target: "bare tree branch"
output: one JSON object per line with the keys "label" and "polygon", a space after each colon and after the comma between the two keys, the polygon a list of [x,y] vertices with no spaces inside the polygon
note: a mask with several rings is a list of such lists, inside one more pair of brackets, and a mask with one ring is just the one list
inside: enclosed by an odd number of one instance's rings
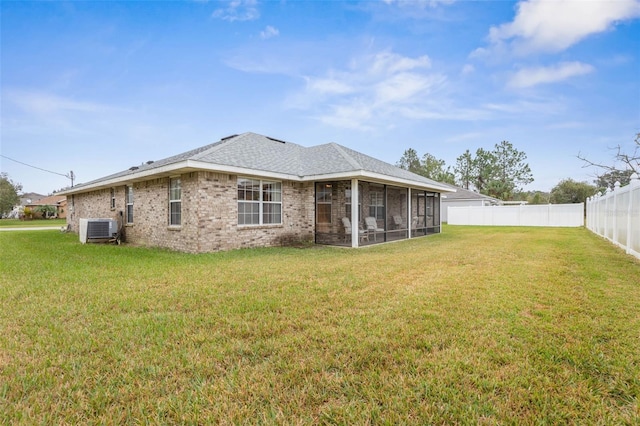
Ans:
{"label": "bare tree branch", "polygon": [[597,163],[590,160],[585,157],[584,158],[579,151],[578,156],[576,157],[586,163],[581,168],[596,167],[611,171],[617,170],[616,167],[607,165],[602,163]]}
{"label": "bare tree branch", "polygon": [[[640,173],[640,133],[636,133],[634,141],[636,145],[631,153],[625,153],[621,145],[611,148],[616,150],[614,157],[614,165],[609,165],[599,162],[592,161],[585,157],[580,153],[578,153],[577,158],[581,160],[586,164],[582,167],[596,167],[610,172],[631,170],[636,173]],[[625,167],[620,167],[621,163]]]}

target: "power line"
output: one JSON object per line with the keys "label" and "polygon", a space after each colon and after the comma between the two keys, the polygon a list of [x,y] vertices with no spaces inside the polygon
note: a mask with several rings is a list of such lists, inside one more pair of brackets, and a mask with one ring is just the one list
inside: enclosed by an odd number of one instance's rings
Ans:
{"label": "power line", "polygon": [[73,187],[73,181],[75,177],[75,176],[72,170],[69,174],[63,174],[35,166],[19,161],[1,154],[0,153],[0,157],[4,158],[23,165],[36,169],[53,174],[65,177],[69,179],[71,179],[72,185]]}

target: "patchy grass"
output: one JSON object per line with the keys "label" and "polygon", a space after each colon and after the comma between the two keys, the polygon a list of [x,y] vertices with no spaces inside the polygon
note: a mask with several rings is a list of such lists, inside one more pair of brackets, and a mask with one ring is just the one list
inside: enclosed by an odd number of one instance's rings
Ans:
{"label": "patchy grass", "polygon": [[5,227],[16,228],[37,227],[41,227],[62,226],[66,225],[66,219],[45,219],[27,220],[27,221],[16,219],[0,219],[0,228]]}
{"label": "patchy grass", "polygon": [[442,235],[357,250],[326,247],[257,249],[205,255],[190,255],[161,250],[109,245],[79,245],[77,236],[52,231],[0,233],[0,424],[152,423],[231,424],[496,424],[637,424],[640,420],[640,263],[584,229],[447,227]]}

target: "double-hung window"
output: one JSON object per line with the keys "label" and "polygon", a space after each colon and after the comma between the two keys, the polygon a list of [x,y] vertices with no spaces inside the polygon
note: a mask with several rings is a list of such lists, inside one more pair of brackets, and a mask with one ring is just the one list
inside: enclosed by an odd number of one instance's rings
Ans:
{"label": "double-hung window", "polygon": [[169,226],[181,226],[181,178],[171,178],[169,188]]}
{"label": "double-hung window", "polygon": [[384,193],[379,191],[371,191],[370,198],[369,215],[376,218],[380,220],[384,219]]}
{"label": "double-hung window", "polygon": [[238,192],[238,225],[247,225],[282,224],[282,182],[268,181],[246,178],[238,178],[237,190]]}
{"label": "double-hung window", "polygon": [[128,224],[132,224],[134,220],[133,209],[134,198],[133,197],[133,186],[127,186],[126,189],[126,223]]}
{"label": "double-hung window", "polygon": [[272,182],[262,181],[262,224],[281,224],[282,220],[282,186],[280,182]]}
{"label": "double-hung window", "polygon": [[[349,185],[345,191],[345,216],[351,220],[352,208],[352,191]],[[357,210],[358,214],[358,218],[360,218],[361,206],[363,191],[361,184],[358,190],[359,197]]]}
{"label": "double-hung window", "polygon": [[332,192],[333,186],[329,183],[316,183],[316,207],[317,223],[332,223]]}
{"label": "double-hung window", "polygon": [[115,190],[116,189],[112,188],[110,190],[110,200],[111,198],[110,205],[110,209],[113,210],[114,210],[116,206]]}

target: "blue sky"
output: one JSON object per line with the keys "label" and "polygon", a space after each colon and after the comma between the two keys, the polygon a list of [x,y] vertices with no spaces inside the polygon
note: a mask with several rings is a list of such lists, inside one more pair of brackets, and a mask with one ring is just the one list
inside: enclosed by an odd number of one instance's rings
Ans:
{"label": "blue sky", "polygon": [[[490,149],[505,139],[526,153],[535,181],[525,189],[549,190],[563,178],[592,181],[594,172],[575,156],[579,155],[611,164],[617,145],[631,149],[635,133],[640,132],[640,0],[539,1],[283,1],[234,0],[179,2],[128,1],[1,2],[1,153],[6,157],[62,174],[73,170],[77,182],[86,182],[150,160],[156,160],[219,140],[228,135],[251,131],[307,146],[335,142],[394,164],[409,147],[436,156],[452,166],[465,150]],[[46,194],[68,185],[70,180],[0,157],[0,170],[22,184],[24,191]]]}

